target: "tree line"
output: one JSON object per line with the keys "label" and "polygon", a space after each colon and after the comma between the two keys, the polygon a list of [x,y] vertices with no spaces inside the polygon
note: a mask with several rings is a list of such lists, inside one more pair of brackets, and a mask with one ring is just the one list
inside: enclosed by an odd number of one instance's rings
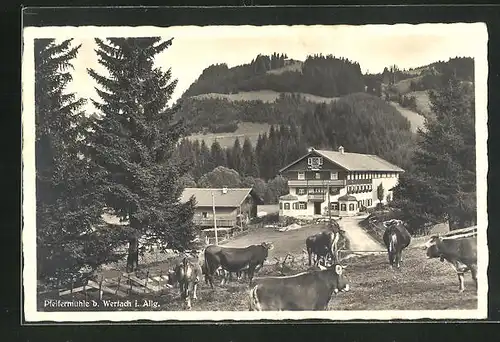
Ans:
{"label": "tree line", "polygon": [[[303,63],[300,71],[285,71],[279,74],[266,72],[284,66],[285,60],[284,55],[273,54],[272,56],[259,56],[250,63],[232,68],[226,66],[214,65],[208,67],[183,95],[183,98],[210,93],[222,93],[229,94],[243,91],[268,90],[286,93],[306,93],[326,97],[337,97],[356,92],[364,91],[365,85],[359,64],[344,58],[338,58],[331,55],[309,55]],[[211,70],[217,70],[216,74]]]}
{"label": "tree line", "polygon": [[234,132],[238,127],[238,122],[247,122],[268,123],[274,125],[286,122],[291,118],[298,120],[314,108],[315,103],[307,100],[305,97],[299,94],[289,94],[281,93],[274,102],[267,103],[260,100],[238,101],[232,101],[222,98],[190,98],[182,100],[179,111],[176,113],[177,118],[183,118],[187,122],[189,132],[193,133],[204,132],[218,133],[225,132]]}

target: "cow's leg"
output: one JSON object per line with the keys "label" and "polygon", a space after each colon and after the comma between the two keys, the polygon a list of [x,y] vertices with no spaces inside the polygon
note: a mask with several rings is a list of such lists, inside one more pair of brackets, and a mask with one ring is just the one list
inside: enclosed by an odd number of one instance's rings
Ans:
{"label": "cow's leg", "polygon": [[388,252],[388,256],[389,266],[391,269],[393,266],[393,261],[392,254],[389,250]]}
{"label": "cow's leg", "polygon": [[197,300],[197,288],[198,284],[195,282],[193,285],[193,300]]}
{"label": "cow's leg", "polygon": [[463,292],[465,290],[464,281],[464,273],[461,272],[457,272],[457,274],[459,282],[459,292]]}
{"label": "cow's leg", "polygon": [[221,285],[225,285],[228,281],[228,276],[229,272],[223,269],[222,272],[222,276]]}
{"label": "cow's leg", "polygon": [[477,266],[473,265],[475,266],[469,266],[469,267],[471,271],[472,279],[474,280],[476,289],[476,291],[478,286],[477,279]]}
{"label": "cow's leg", "polygon": [[308,258],[309,262],[308,265],[311,266],[312,264],[312,253],[309,249],[308,251]]}
{"label": "cow's leg", "polygon": [[251,287],[253,279],[256,266],[257,265],[249,265],[248,269],[248,273],[247,273],[249,281],[249,284]]}
{"label": "cow's leg", "polygon": [[401,251],[397,251],[396,254],[396,266],[399,270],[400,267],[401,257]]}

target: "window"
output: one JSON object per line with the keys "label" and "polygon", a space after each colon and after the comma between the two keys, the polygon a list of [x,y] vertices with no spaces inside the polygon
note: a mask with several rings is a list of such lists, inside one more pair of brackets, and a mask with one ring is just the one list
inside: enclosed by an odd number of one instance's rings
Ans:
{"label": "window", "polygon": [[283,208],[283,203],[280,202],[279,205],[279,209],[282,210]]}
{"label": "window", "polygon": [[306,194],[306,189],[302,188],[298,188],[297,190],[297,194],[299,195],[303,195]]}
{"label": "window", "polygon": [[361,207],[362,205],[362,201],[358,201],[358,207]]}
{"label": "window", "polygon": [[331,209],[332,210],[338,210],[338,203],[336,202],[332,202],[334,203],[330,203]]}
{"label": "window", "polygon": [[355,207],[353,203],[349,204],[349,211],[354,211]]}
{"label": "window", "polygon": [[372,200],[370,199],[366,200],[368,201],[368,206],[371,206],[372,204]]}
{"label": "window", "polygon": [[315,175],[315,179],[321,179],[321,174],[318,172],[316,172]]}
{"label": "window", "polygon": [[295,209],[293,210],[297,209],[297,203],[293,202],[295,203],[292,203],[292,209]]}
{"label": "window", "polygon": [[305,202],[299,202],[298,205],[298,209],[303,210],[307,209],[307,203]]}
{"label": "window", "polygon": [[330,179],[333,180],[337,180],[338,178],[338,172],[330,172]]}
{"label": "window", "polygon": [[351,180],[351,174],[347,174],[347,180]]}
{"label": "window", "polygon": [[202,212],[202,216],[203,218],[207,218],[208,217],[208,213],[206,212]]}
{"label": "window", "polygon": [[298,180],[305,180],[305,172],[298,172]]}
{"label": "window", "polygon": [[341,204],[341,211],[346,211],[346,204]]}
{"label": "window", "polygon": [[290,203],[284,203],[284,210],[290,210]]}

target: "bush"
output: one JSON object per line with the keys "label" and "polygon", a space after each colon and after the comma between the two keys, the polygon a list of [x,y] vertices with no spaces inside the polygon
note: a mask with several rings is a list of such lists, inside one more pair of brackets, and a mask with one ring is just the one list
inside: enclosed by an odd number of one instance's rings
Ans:
{"label": "bush", "polygon": [[256,217],[252,219],[252,223],[256,223],[269,224],[278,223],[279,221],[279,213],[273,213],[262,217]]}

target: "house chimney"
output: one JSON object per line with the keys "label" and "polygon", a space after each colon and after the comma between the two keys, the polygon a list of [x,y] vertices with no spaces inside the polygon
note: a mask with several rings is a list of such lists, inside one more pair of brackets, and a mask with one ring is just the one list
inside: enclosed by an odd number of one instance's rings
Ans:
{"label": "house chimney", "polygon": [[344,154],[344,147],[342,146],[341,145],[338,149],[338,151],[342,154]]}
{"label": "house chimney", "polygon": [[314,151],[314,147],[309,147],[308,150],[308,152],[310,152]]}
{"label": "house chimney", "polygon": [[228,188],[227,187],[223,187],[222,189],[222,193],[225,194],[227,194],[228,190]]}

